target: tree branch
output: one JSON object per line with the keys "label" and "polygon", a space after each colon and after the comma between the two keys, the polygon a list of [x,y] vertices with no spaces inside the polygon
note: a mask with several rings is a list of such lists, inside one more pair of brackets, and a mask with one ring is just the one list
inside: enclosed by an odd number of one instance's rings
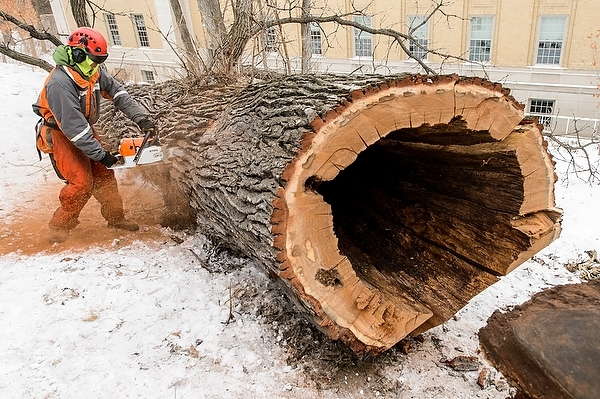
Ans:
{"label": "tree branch", "polygon": [[[596,138],[582,140],[582,138],[577,131],[575,137],[561,137],[557,136],[553,133],[542,133],[547,140],[556,144],[556,151],[550,150],[557,160],[559,155],[562,157],[562,161],[567,162],[573,174],[578,178],[589,183],[600,181],[600,166],[597,161],[595,165],[590,156],[589,149],[597,149],[598,143]],[[582,152],[582,160],[575,156],[578,151]],[[561,149],[566,151],[567,155],[561,154]],[[586,165],[581,165],[580,161],[584,162]],[[584,174],[585,177],[581,177],[580,174]],[[569,173],[565,174],[568,178]],[[575,140],[575,144],[571,143]]]}
{"label": "tree branch", "polygon": [[2,43],[0,46],[0,53],[18,61],[26,63],[32,65],[37,66],[49,72],[53,69],[53,66],[45,60],[27,55],[13,50],[9,48],[6,44]]}
{"label": "tree branch", "polygon": [[344,17],[359,14],[351,13],[349,14],[325,16],[291,17],[282,18],[277,21],[264,21],[261,26],[256,26],[253,35],[257,34],[263,30],[276,25],[293,24],[302,24],[314,22],[319,23],[335,23],[342,26],[350,26],[375,35],[379,35],[391,37],[402,49],[408,56],[418,62],[421,67],[429,74],[438,74],[420,58],[415,56],[406,45],[405,41],[409,41],[416,47],[431,54],[436,55],[444,59],[451,59],[459,61],[474,63],[462,57],[443,53],[429,49],[421,45],[416,38],[409,34],[399,32],[395,30],[386,28],[375,28],[369,27],[354,21],[345,19]]}
{"label": "tree branch", "polygon": [[31,25],[19,20],[15,17],[1,10],[0,11],[0,17],[7,21],[12,23],[17,26],[17,27],[26,31],[34,38],[40,40],[45,40],[49,41],[57,46],[59,46],[63,44],[61,40],[57,37],[51,34],[46,31],[41,31],[32,25]]}

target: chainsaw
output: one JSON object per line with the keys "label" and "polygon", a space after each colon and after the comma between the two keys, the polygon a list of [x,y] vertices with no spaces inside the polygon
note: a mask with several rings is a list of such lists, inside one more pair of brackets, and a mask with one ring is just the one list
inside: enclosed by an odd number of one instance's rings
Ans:
{"label": "chainsaw", "polygon": [[123,138],[120,140],[117,157],[118,161],[109,169],[131,168],[140,165],[152,164],[163,160],[163,152],[158,139],[158,134],[153,128],[145,131],[145,136]]}

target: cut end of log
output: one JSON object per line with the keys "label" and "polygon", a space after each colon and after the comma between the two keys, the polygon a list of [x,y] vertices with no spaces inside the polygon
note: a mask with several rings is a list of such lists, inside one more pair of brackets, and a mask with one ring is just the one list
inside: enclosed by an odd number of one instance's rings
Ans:
{"label": "cut end of log", "polygon": [[561,213],[554,205],[554,169],[537,125],[524,123],[522,107],[499,86],[479,79],[460,79],[455,76],[444,76],[435,80],[408,78],[389,81],[371,90],[353,92],[348,103],[313,122],[314,132],[308,133],[297,156],[283,173],[287,183],[274,202],[273,231],[281,265],[280,276],[290,282],[306,305],[312,309],[319,324],[331,337],[344,339],[357,351],[379,352],[391,347],[407,335],[419,333],[448,320],[473,297],[558,237],[560,230]]}

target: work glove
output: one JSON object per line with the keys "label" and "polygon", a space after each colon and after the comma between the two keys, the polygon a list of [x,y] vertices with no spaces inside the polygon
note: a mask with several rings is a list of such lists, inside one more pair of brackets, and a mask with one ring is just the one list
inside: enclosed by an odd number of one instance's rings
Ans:
{"label": "work glove", "polygon": [[119,160],[116,156],[107,151],[106,150],[104,157],[98,162],[102,163],[105,167],[109,168],[117,163]]}
{"label": "work glove", "polygon": [[[146,133],[148,131],[156,131],[156,128],[154,122],[147,116],[145,116],[137,122],[137,124],[142,131],[142,132]],[[150,136],[154,136],[153,134]]]}

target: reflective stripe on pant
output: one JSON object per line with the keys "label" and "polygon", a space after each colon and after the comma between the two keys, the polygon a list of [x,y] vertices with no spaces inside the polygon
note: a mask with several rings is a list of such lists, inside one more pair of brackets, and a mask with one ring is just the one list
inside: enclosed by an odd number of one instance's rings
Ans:
{"label": "reflective stripe on pant", "polygon": [[69,140],[62,132],[52,129],[53,155],[56,166],[66,180],[66,184],[62,189],[59,196],[60,206],[55,212],[49,223],[50,227],[73,229],[78,223],[78,217],[83,208],[92,195],[96,198],[101,205],[101,214],[109,222],[121,220],[124,216],[122,199],[118,191],[118,186],[113,170],[109,170],[99,162],[91,160]]}

